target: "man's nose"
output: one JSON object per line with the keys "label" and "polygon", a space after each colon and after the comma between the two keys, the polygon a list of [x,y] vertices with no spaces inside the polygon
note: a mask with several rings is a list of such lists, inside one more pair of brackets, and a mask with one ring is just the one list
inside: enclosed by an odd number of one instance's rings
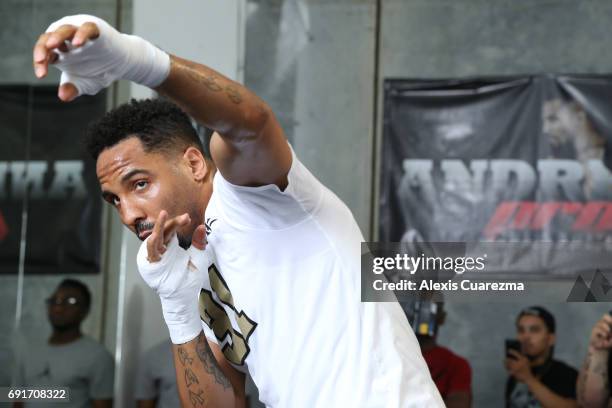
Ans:
{"label": "man's nose", "polygon": [[125,200],[121,202],[120,216],[123,224],[129,227],[135,227],[135,225],[138,221],[147,218],[142,208],[128,200]]}

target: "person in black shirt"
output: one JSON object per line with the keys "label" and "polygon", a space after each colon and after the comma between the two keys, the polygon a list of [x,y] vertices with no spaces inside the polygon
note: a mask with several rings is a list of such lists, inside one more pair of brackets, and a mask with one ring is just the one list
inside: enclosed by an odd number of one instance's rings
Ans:
{"label": "person in black shirt", "polygon": [[521,352],[509,350],[510,355],[506,358],[505,365],[509,375],[506,387],[506,407],[510,408],[567,407],[577,407],[576,396],[576,383],[578,372],[567,364],[552,358],[555,341],[555,320],[552,314],[542,307],[535,306],[522,310],[516,321],[518,339],[521,344]]}

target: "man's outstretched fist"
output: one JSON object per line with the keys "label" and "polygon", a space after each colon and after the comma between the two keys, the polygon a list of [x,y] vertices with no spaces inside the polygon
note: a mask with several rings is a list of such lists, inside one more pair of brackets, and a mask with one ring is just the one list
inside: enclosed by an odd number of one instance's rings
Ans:
{"label": "man's outstretched fist", "polygon": [[58,94],[59,98],[64,101],[70,101],[82,94],[94,95],[118,79],[126,79],[153,88],[161,84],[166,78],[170,70],[170,58],[168,54],[140,37],[120,33],[105,21],[97,17],[88,15],[75,15],[65,17],[51,24],[46,31],[38,38],[33,51],[33,65],[35,74],[39,79],[47,75],[49,64],[53,64],[62,72]]}

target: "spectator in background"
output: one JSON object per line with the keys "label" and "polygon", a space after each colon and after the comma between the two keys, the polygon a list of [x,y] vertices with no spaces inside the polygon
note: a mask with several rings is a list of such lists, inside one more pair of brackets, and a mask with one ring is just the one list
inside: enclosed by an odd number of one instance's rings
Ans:
{"label": "spectator in background", "polygon": [[553,359],[553,352],[556,339],[555,332],[556,328],[554,316],[544,308],[537,306],[533,306],[521,311],[517,318],[516,324],[518,341],[521,345],[521,352],[514,350],[508,350],[509,355],[504,362],[509,375],[506,388],[506,406],[510,408],[526,408],[549,407],[559,408],[570,407],[577,407],[576,396],[576,381],[578,374],[576,370],[563,362]]}
{"label": "spectator in background", "polygon": [[178,393],[172,351],[172,344],[169,338],[148,350],[144,355],[141,361],[136,386],[135,396],[137,401],[138,408],[175,408],[181,406]]}
{"label": "spectator in background", "polygon": [[[92,297],[87,287],[79,281],[71,279],[64,279],[46,301],[48,317],[52,327],[52,333],[48,340],[42,341],[35,339],[18,351],[16,387],[69,388],[70,402],[51,402],[47,404],[36,402],[37,407],[42,406],[70,408],[75,407],[81,408],[85,407],[102,408],[112,407],[113,389],[114,363],[112,356],[103,346],[88,336],[81,334],[81,324],[89,312]],[[29,403],[16,402],[13,407],[28,407]]]}
{"label": "spectator in background", "polygon": [[432,301],[437,297],[441,297],[441,293],[424,292],[417,300],[401,304],[405,311],[419,342],[421,350],[432,377],[444,401],[447,408],[466,408],[471,406],[472,395],[471,388],[471,368],[467,360],[448,349],[437,344],[437,336],[439,328],[444,322],[446,315],[443,301]]}
{"label": "spectator in background", "polygon": [[590,338],[587,356],[579,376],[577,388],[578,390],[578,400],[581,407],[588,408],[593,408],[608,407],[612,402],[610,398],[610,350],[612,347],[612,316],[607,312],[595,325],[592,330]]}

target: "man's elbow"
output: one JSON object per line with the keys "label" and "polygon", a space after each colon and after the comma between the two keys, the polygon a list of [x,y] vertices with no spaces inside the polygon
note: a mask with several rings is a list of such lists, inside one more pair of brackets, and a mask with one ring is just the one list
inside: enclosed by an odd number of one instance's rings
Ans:
{"label": "man's elbow", "polygon": [[264,136],[269,124],[274,119],[274,114],[269,106],[263,102],[259,102],[250,106],[242,111],[242,117],[238,125],[228,132],[224,134],[229,136],[237,142],[252,141]]}
{"label": "man's elbow", "polygon": [[250,121],[254,130],[256,136],[259,136],[263,134],[271,121],[274,120],[274,114],[270,106],[263,102],[262,102],[257,105],[250,114]]}

